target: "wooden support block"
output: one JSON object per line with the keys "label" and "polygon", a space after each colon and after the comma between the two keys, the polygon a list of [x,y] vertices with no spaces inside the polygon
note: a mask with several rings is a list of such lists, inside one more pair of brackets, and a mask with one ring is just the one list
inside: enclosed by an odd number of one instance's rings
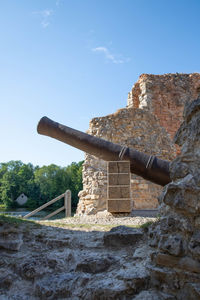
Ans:
{"label": "wooden support block", "polygon": [[108,173],[130,173],[130,162],[124,161],[110,161],[112,162],[108,162]]}
{"label": "wooden support block", "polygon": [[132,206],[131,208],[130,191],[130,162],[128,161],[111,161],[109,162],[108,163],[108,175],[107,196],[108,196],[107,203],[107,208],[108,212],[115,213],[131,212]]}
{"label": "wooden support block", "polygon": [[110,173],[112,174],[108,174],[108,185],[130,185],[130,174],[114,174]]}
{"label": "wooden support block", "polygon": [[117,199],[130,198],[130,187],[128,186],[117,186],[111,187],[113,186],[108,186],[108,199]]}
{"label": "wooden support block", "polygon": [[114,199],[116,200],[107,200],[107,208],[108,212],[115,213],[127,212],[131,212],[131,203],[130,199],[126,200],[116,199],[118,200]]}

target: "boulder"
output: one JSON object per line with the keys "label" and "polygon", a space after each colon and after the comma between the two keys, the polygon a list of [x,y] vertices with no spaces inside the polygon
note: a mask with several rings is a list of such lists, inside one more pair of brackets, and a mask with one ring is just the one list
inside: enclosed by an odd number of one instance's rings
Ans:
{"label": "boulder", "polygon": [[118,247],[124,247],[134,245],[143,238],[143,234],[144,234],[143,230],[139,228],[132,228],[124,226],[119,226],[112,228],[110,231],[105,233],[103,238],[104,244],[105,246]]}

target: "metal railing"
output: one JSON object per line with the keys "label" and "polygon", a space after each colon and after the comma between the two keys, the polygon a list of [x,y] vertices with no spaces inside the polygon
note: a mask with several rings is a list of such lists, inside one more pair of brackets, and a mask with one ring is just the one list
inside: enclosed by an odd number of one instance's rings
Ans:
{"label": "metal railing", "polygon": [[49,214],[43,218],[39,219],[41,220],[45,220],[48,219],[57,214],[63,210],[65,210],[65,216],[67,217],[71,217],[71,192],[72,191],[68,190],[66,192],[51,200],[46,203],[33,211],[22,217],[26,219],[34,215],[38,212],[42,210],[52,204],[56,202],[64,197],[64,206],[63,206],[60,208],[59,208],[53,212]]}

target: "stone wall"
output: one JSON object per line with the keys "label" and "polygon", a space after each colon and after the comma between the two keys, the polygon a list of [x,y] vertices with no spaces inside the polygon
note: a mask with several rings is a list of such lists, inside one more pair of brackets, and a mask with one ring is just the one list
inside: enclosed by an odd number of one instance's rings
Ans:
{"label": "stone wall", "polygon": [[[122,145],[132,147],[138,150],[151,155],[155,155],[160,158],[171,160],[174,159],[179,151],[179,147],[176,147],[172,139],[182,120],[182,116],[184,104],[196,98],[200,89],[200,74],[195,73],[193,74],[176,74],[154,75],[143,74],[134,86],[128,96],[127,108],[120,109],[115,113],[107,116],[92,119],[90,123],[88,133]],[[77,215],[86,214],[93,214],[106,208],[107,193],[106,195],[107,185],[106,162],[99,159],[91,155],[86,154],[83,169],[83,190],[79,194],[80,199],[77,210]],[[156,208],[158,204],[157,198],[162,188],[135,175],[131,176],[131,191],[132,205],[133,209],[145,209]]]}
{"label": "stone wall", "polygon": [[200,299],[200,97],[187,106],[184,112],[184,121],[177,133],[175,137],[175,142],[182,147],[181,154],[172,162],[170,170],[171,174],[172,182],[165,187],[160,197],[160,201],[162,218],[158,224],[151,228],[150,233],[150,242],[151,246],[155,247],[155,251],[152,255],[152,264],[150,268],[152,281],[152,286],[172,296],[168,299],[187,299],[196,300]]}

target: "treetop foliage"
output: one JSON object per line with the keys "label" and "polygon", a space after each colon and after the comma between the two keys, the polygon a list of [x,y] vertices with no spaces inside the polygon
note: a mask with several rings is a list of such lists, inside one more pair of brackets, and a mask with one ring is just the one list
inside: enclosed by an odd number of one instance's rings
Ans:
{"label": "treetop foliage", "polygon": [[[0,203],[4,204],[6,208],[11,208],[18,207],[16,200],[23,192],[28,197],[28,201],[25,207],[31,208],[35,208],[43,204],[65,192],[69,188],[72,194],[72,207],[76,208],[78,201],[78,193],[82,188],[82,167],[83,161],[77,163],[75,162],[66,167],[61,167],[54,164],[47,166],[40,167],[38,166],[34,166],[30,163],[26,164],[20,161],[10,161],[6,163],[0,163]],[[59,206],[59,203],[55,203],[54,207]]]}

